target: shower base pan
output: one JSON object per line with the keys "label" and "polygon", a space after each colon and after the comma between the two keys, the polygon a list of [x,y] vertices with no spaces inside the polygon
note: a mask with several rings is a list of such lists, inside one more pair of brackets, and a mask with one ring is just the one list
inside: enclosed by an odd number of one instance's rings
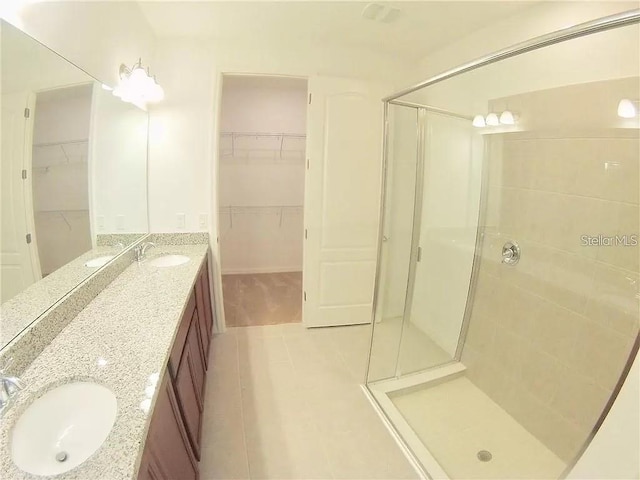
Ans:
{"label": "shower base pan", "polygon": [[406,377],[368,384],[368,390],[388,420],[395,428],[412,459],[422,471],[424,478],[447,479],[558,479],[566,468],[566,464],[468,379],[465,375],[465,366],[455,362],[424,372]]}

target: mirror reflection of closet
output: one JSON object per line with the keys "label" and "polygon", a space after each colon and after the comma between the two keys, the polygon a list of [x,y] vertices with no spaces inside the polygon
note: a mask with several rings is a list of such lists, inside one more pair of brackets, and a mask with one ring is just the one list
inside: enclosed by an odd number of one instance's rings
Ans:
{"label": "mirror reflection of closet", "polygon": [[46,91],[37,94],[34,117],[33,149],[32,154],[35,239],[43,278],[92,248],[90,225],[88,185],[88,144],[92,94],[92,84],[83,85]]}

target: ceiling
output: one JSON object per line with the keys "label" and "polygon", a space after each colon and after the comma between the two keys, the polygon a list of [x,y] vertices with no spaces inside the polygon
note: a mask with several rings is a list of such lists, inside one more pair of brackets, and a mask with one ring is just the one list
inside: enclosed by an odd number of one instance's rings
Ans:
{"label": "ceiling", "polygon": [[141,1],[139,5],[150,26],[158,38],[169,37],[189,37],[230,41],[250,41],[304,45],[321,44],[366,49],[393,55],[406,60],[416,60],[439,48],[491,23],[531,7],[536,2],[504,1],[436,1],[414,2],[376,2],[400,9],[400,13],[396,20],[390,23],[383,23],[362,18],[362,12],[367,2],[279,2],[207,1],[203,2],[175,1],[167,2]]}

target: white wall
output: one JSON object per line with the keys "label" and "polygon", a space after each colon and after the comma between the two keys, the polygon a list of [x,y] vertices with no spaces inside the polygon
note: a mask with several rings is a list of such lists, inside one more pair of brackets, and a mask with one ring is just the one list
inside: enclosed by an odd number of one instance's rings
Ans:
{"label": "white wall", "polygon": [[296,271],[302,271],[304,179],[305,175],[305,138],[237,136],[232,137],[227,133],[282,133],[304,135],[306,131],[307,80],[278,77],[225,76],[223,86],[220,124],[223,135],[220,142],[219,189],[218,194],[222,273],[250,273]]}

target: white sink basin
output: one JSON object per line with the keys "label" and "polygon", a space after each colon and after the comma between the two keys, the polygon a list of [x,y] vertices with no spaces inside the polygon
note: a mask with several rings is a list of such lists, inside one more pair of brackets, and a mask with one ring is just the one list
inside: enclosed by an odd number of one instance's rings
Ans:
{"label": "white sink basin", "polygon": [[115,395],[106,387],[91,382],[75,382],[56,387],[34,401],[18,419],[12,432],[11,447],[11,457],[19,468],[29,473],[37,475],[56,475],[72,469],[84,462],[102,445],[112,428],[116,417],[117,403]]}
{"label": "white sink basin", "polygon": [[190,261],[189,257],[182,255],[175,255],[171,254],[169,255],[163,255],[155,258],[149,261],[148,264],[155,267],[168,267],[181,265],[186,263]]}
{"label": "white sink basin", "polygon": [[114,255],[105,255],[107,256],[103,256],[92,259],[88,261],[84,264],[86,267],[93,268],[100,267],[104,265],[112,259],[114,258]]}

